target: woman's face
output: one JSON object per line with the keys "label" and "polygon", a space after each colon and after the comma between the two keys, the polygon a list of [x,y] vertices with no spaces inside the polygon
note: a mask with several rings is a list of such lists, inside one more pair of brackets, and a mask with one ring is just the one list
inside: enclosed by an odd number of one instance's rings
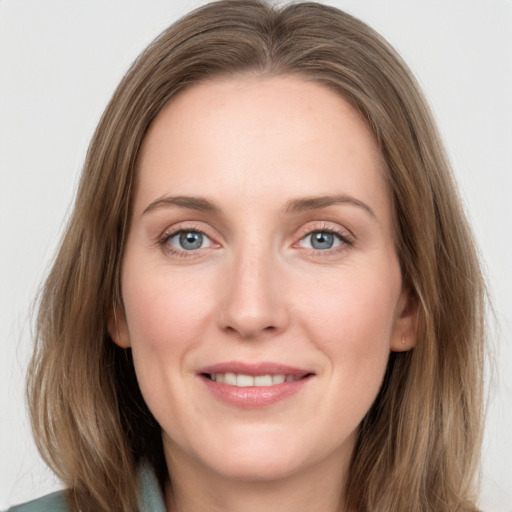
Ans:
{"label": "woman's face", "polygon": [[152,123],[141,150],[131,223],[122,268],[123,310],[110,330],[117,344],[132,348],[137,377],[146,402],[162,428],[167,464],[232,478],[270,480],[329,465],[337,468],[348,462],[353,448],[356,430],[379,391],[390,351],[411,348],[413,320],[394,245],[391,203],[385,181],[385,165],[369,128],[345,100],[322,86],[290,77],[212,81],[190,88],[171,101]]}

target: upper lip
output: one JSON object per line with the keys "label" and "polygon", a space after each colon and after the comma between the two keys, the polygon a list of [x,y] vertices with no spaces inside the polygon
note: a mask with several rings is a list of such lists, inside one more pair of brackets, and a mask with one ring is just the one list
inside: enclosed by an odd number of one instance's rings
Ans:
{"label": "upper lip", "polygon": [[204,367],[198,370],[197,374],[206,374],[229,373],[242,374],[251,376],[266,375],[282,375],[304,376],[313,373],[306,369],[291,366],[278,363],[268,362],[249,362],[231,361],[229,362],[222,362]]}

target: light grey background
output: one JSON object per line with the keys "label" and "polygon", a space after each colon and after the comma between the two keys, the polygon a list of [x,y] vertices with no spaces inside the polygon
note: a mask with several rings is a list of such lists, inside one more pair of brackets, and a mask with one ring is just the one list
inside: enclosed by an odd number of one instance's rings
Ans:
{"label": "light grey background", "polygon": [[[31,345],[29,309],[56,248],[71,201],[91,134],[114,88],[133,59],[167,24],[203,2],[188,0],[0,0],[0,403],[0,509],[58,488],[58,483],[41,461],[32,442],[23,401],[24,374]],[[512,0],[341,0],[329,2],[367,21],[393,43],[417,75],[426,92],[446,143],[484,259],[496,316],[492,321],[496,368],[487,374],[495,379],[490,394],[484,450],[481,505],[486,512],[512,512],[512,291]]]}

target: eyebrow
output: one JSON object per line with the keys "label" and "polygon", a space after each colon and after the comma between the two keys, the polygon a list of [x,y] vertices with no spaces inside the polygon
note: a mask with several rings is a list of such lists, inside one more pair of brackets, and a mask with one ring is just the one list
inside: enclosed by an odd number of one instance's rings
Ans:
{"label": "eyebrow", "polygon": [[[326,208],[330,206],[342,204],[348,204],[359,207],[376,219],[376,216],[372,209],[365,203],[351,196],[345,195],[336,195],[332,196],[318,196],[294,199],[288,202],[284,209],[284,213],[291,213]],[[143,212],[142,215],[152,211],[171,206],[175,206],[188,209],[219,214],[221,210],[211,201],[202,197],[184,196],[163,196],[150,203]]]}
{"label": "eyebrow", "polygon": [[374,211],[365,203],[349,195],[336,195],[332,196],[318,196],[295,199],[288,202],[285,208],[285,212],[296,212],[320,209],[339,204],[349,204],[361,208],[373,217],[376,218]]}
{"label": "eyebrow", "polygon": [[188,196],[163,196],[150,203],[145,209],[142,214],[143,215],[149,212],[166,207],[173,206],[194,210],[213,213],[218,213],[220,212],[219,208],[210,201],[204,198]]}

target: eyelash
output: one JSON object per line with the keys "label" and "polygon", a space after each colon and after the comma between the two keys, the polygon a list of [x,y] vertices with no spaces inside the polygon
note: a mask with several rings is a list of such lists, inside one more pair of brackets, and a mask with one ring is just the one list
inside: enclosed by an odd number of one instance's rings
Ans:
{"label": "eyelash", "polygon": [[158,239],[158,244],[166,254],[169,254],[173,256],[177,256],[182,258],[193,257],[197,255],[197,250],[189,250],[191,251],[177,249],[170,245],[169,246],[169,242],[172,238],[181,233],[189,233],[191,232],[200,234],[204,236],[210,240],[214,244],[211,237],[202,229],[196,226],[190,225],[186,226],[172,229],[163,233],[163,235]]}
{"label": "eyelash", "polygon": [[[339,239],[340,243],[338,247],[323,250],[315,249],[309,249],[309,254],[315,257],[326,256],[338,254],[347,250],[354,245],[353,237],[344,231],[325,225],[320,228],[306,230],[300,237],[298,241],[293,244],[294,247],[311,235],[315,233],[326,233],[334,235]],[[197,256],[197,251],[200,249],[190,251],[177,249],[169,245],[169,241],[178,234],[183,233],[191,232],[200,234],[209,239],[212,244],[216,244],[211,237],[204,230],[197,226],[191,225],[175,228],[164,232],[157,242],[164,252],[173,256],[184,258]]]}
{"label": "eyelash", "polygon": [[308,229],[301,235],[298,242],[294,243],[294,246],[301,242],[315,233],[326,233],[334,235],[339,239],[340,245],[333,248],[324,250],[310,249],[309,255],[315,257],[324,257],[333,255],[337,255],[349,249],[354,245],[354,241],[353,237],[343,230],[325,225],[320,228]]}

